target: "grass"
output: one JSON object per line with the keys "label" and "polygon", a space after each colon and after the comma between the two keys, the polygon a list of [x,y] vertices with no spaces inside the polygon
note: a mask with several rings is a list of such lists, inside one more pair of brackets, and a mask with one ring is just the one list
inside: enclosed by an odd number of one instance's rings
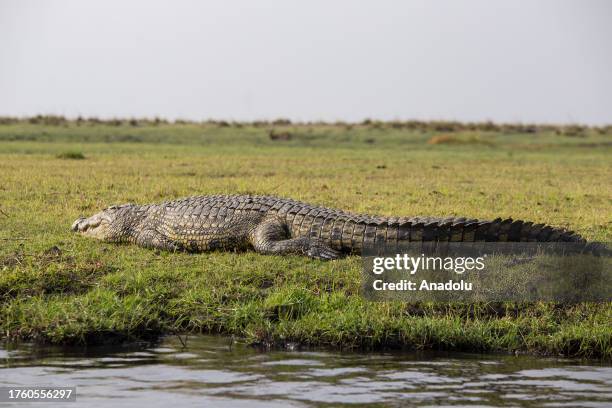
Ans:
{"label": "grass", "polygon": [[[132,246],[118,246],[85,239],[69,232],[70,223],[80,215],[89,215],[113,203],[160,201],[197,194],[272,194],[354,211],[390,215],[459,215],[484,218],[509,216],[571,228],[591,240],[609,241],[612,236],[610,186],[612,182],[612,133],[609,128],[555,127],[548,126],[404,122],[367,122],[360,124],[293,124],[287,121],[244,124],[221,122],[202,123],[129,120],[99,121],[41,117],[23,120],[7,118],[0,120],[0,336],[6,341],[29,340],[57,343],[120,342],[178,332],[218,332],[243,337],[252,342],[273,345],[295,342],[305,346],[329,346],[343,348],[401,348],[520,352],[598,358],[612,361],[612,307],[611,303],[570,305],[538,304],[452,304],[372,303],[358,295],[361,259],[354,257],[327,263],[299,257],[260,256],[252,252],[191,254],[156,252]],[[63,160],[67,152],[77,153],[87,160]]]}

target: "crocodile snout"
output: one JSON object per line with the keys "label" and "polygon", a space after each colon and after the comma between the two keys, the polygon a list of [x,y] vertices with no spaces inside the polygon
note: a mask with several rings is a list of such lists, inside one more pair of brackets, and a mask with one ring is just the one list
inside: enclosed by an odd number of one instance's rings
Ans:
{"label": "crocodile snout", "polygon": [[111,224],[110,218],[103,212],[102,212],[87,218],[81,217],[74,221],[71,227],[72,231],[91,237],[101,239],[106,239],[108,234],[109,225]]}

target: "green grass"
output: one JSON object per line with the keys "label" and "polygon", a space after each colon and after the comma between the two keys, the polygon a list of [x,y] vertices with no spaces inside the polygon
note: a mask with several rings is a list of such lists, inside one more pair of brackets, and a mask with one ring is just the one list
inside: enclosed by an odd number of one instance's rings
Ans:
{"label": "green grass", "polygon": [[[177,332],[218,332],[245,337],[248,341],[276,345],[295,342],[305,345],[350,348],[403,348],[523,352],[612,359],[612,304],[548,305],[498,304],[458,305],[367,302],[358,295],[361,261],[357,256],[327,263],[299,257],[260,256],[252,252],[196,254],[156,252],[132,246],[119,246],[81,238],[68,230],[73,220],[115,203],[148,203],[197,194],[273,194],[353,211],[391,215],[451,215],[490,218],[510,216],[573,229],[590,240],[611,241],[612,134],[609,129],[563,128],[487,127],[412,126],[371,122],[359,125],[289,124],[168,123],[151,121],[77,122],[43,119],[31,121],[6,120],[0,126],[0,336],[7,340],[26,339],[57,343],[92,343],[124,341]],[[69,160],[75,152],[86,160]]]}

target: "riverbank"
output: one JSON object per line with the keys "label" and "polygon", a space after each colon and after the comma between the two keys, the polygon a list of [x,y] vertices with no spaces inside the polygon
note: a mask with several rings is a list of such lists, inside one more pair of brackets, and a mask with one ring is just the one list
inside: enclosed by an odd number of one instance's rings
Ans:
{"label": "riverbank", "polygon": [[611,303],[562,306],[547,304],[446,305],[367,302],[358,296],[361,261],[355,257],[326,263],[298,257],[261,256],[251,252],[197,254],[167,253],[90,241],[70,233],[69,226],[76,217],[89,214],[116,202],[156,202],[197,194],[271,194],[347,210],[388,215],[428,215],[491,218],[507,216],[571,228],[590,240],[610,241],[612,237],[609,187],[612,183],[611,138],[608,129],[504,128],[402,126],[382,123],[293,125],[282,121],[261,124],[132,122],[48,121],[9,121],[0,126],[0,336],[5,340],[32,340],[55,343],[98,343],[119,342],[177,332],[214,332],[242,337],[253,343],[369,349],[392,348],[514,352],[612,359]]}

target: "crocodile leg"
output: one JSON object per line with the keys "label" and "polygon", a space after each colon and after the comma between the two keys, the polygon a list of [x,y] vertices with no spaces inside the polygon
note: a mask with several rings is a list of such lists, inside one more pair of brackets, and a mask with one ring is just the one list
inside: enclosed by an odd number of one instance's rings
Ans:
{"label": "crocodile leg", "polygon": [[140,232],[135,238],[136,244],[143,247],[163,250],[170,251],[174,252],[180,249],[177,245],[167,238],[153,229],[147,229]]}
{"label": "crocodile leg", "polygon": [[305,255],[314,259],[327,260],[337,259],[341,256],[340,252],[333,249],[327,245],[321,239],[306,237],[290,238],[287,224],[283,220],[273,217],[271,218],[265,218],[255,229],[251,237],[251,242],[255,251],[261,254],[280,255],[290,254],[301,255]]}

